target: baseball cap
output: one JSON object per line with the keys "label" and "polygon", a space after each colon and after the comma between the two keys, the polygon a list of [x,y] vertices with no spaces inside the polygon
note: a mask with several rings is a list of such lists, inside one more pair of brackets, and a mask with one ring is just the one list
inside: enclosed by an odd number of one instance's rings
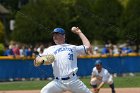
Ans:
{"label": "baseball cap", "polygon": [[98,47],[95,47],[94,50],[98,50]]}
{"label": "baseball cap", "polygon": [[101,60],[96,60],[95,65],[102,65],[102,64]]}
{"label": "baseball cap", "polygon": [[55,28],[52,33],[59,33],[63,35],[65,34],[65,30],[61,28]]}

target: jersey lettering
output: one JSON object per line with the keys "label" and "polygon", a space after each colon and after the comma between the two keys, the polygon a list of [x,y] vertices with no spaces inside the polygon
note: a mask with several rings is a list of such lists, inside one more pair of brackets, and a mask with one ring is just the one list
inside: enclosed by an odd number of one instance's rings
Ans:
{"label": "jersey lettering", "polygon": [[63,51],[68,51],[72,52],[74,51],[70,48],[64,47],[62,48],[60,48],[55,51],[54,50],[54,54],[56,54]]}
{"label": "jersey lettering", "polygon": [[69,54],[69,58],[68,59],[73,61],[73,54],[69,53],[68,56]]}

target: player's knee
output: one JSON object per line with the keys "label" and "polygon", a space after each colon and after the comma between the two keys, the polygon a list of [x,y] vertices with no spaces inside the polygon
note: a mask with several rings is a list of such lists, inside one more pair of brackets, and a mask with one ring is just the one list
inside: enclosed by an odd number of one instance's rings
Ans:
{"label": "player's knee", "polygon": [[109,81],[108,82],[109,85],[113,84],[113,80],[111,80]]}
{"label": "player's knee", "polygon": [[49,87],[45,87],[41,89],[40,93],[51,93],[51,89],[47,88]]}
{"label": "player's knee", "polygon": [[41,89],[40,93],[49,93],[44,90],[46,89]]}
{"label": "player's knee", "polygon": [[45,92],[42,88],[40,92],[41,93],[45,93]]}
{"label": "player's knee", "polygon": [[96,78],[92,78],[90,82],[91,85],[96,85],[97,78],[95,77]]}
{"label": "player's knee", "polygon": [[52,93],[50,91],[46,89],[46,90],[43,89],[39,92],[42,93]]}

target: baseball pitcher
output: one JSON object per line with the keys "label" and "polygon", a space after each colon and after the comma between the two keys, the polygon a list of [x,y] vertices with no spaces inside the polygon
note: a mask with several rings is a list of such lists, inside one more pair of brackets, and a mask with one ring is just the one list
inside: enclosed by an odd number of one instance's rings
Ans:
{"label": "baseball pitcher", "polygon": [[85,85],[82,81],[78,79],[76,74],[78,69],[77,64],[77,56],[83,54],[83,55],[88,54],[86,53],[92,54],[91,46],[89,41],[86,37],[81,31],[78,27],[72,27],[71,31],[76,34],[80,37],[83,43],[84,44],[79,46],[68,44],[65,41],[65,33],[64,29],[60,28],[55,28],[53,31],[52,36],[53,34],[53,39],[56,45],[51,46],[45,50],[41,57],[37,57],[34,62],[35,66],[39,66],[38,63],[42,64],[43,63],[48,61],[46,59],[44,62],[44,57],[42,56],[45,56],[49,54],[54,55],[54,61],[49,63],[53,64],[52,65],[54,77],[54,80],[49,83],[41,89],[41,93],[62,93],[66,91],[70,91],[73,93],[92,93]]}

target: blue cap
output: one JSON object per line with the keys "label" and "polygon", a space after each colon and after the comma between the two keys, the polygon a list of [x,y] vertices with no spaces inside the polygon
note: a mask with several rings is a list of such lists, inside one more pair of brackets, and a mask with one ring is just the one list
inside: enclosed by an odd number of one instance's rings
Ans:
{"label": "blue cap", "polygon": [[53,31],[53,33],[59,33],[63,35],[65,34],[65,30],[61,28],[55,28]]}
{"label": "blue cap", "polygon": [[96,60],[95,65],[102,65],[102,64],[101,60]]}

